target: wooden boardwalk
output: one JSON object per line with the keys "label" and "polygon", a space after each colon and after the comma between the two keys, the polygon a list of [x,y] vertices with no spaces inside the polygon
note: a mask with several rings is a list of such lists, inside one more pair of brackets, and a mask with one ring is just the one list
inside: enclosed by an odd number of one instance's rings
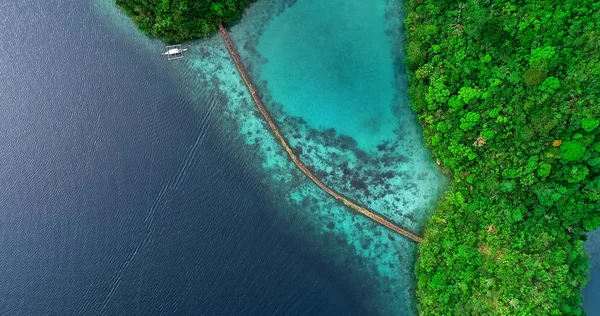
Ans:
{"label": "wooden boardwalk", "polygon": [[320,188],[334,198],[349,208],[363,215],[377,223],[382,225],[393,231],[406,237],[417,243],[422,242],[422,238],[411,232],[395,224],[389,220],[373,211],[361,206],[337,192],[333,190],[320,181],[295,154],[281,133],[265,107],[249,77],[245,69],[228,33],[221,23],[219,26],[219,31],[236,66],[256,105],[268,124],[272,132],[298,168]]}

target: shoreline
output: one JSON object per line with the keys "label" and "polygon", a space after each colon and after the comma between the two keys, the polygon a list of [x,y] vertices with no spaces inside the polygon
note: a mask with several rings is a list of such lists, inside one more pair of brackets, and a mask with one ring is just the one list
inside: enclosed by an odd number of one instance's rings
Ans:
{"label": "shoreline", "polygon": [[[221,127],[240,140],[245,147],[237,153],[249,168],[253,168],[261,176],[264,189],[273,201],[283,207],[277,216],[286,221],[293,221],[295,234],[307,228],[312,236],[304,241],[312,244],[316,251],[325,256],[324,260],[345,270],[357,285],[366,282],[371,285],[366,301],[382,315],[387,315],[399,310],[414,313],[415,298],[414,265],[416,257],[416,247],[408,241],[398,239],[394,234],[359,216],[349,216],[345,208],[320,190],[295,168],[255,111],[249,109],[251,98],[235,70],[220,38],[212,37],[188,43],[194,48],[179,65],[173,67],[178,73],[180,68],[184,71],[183,80],[189,80],[190,88],[195,80],[219,90],[228,104],[214,112],[222,112]],[[271,7],[265,7],[266,3],[259,1],[248,8],[243,18],[232,26],[231,36],[238,43],[241,56],[256,84],[266,94],[264,101],[275,116],[279,127],[285,135],[289,135],[290,148],[303,147],[304,154],[299,154],[322,180],[352,199],[363,201],[392,220],[406,225],[412,230],[420,230],[439,199],[443,185],[438,177],[438,166],[424,162],[422,152],[427,150],[422,144],[422,135],[418,129],[419,125],[412,111],[401,98],[404,84],[401,79],[395,78],[396,99],[393,105],[393,114],[401,120],[394,140],[375,152],[362,152],[344,137],[325,130],[315,130],[297,118],[288,116],[265,89],[266,82],[259,80],[261,67],[267,57],[259,55],[255,48],[268,21],[289,9],[290,1],[279,1]],[[403,22],[388,14],[386,21],[386,36],[397,38],[389,29]],[[352,184],[362,178],[368,189],[356,191]],[[398,3],[388,1],[391,14],[396,14]],[[343,172],[344,167],[356,175],[348,178]],[[192,98],[200,100],[202,96],[192,90]],[[398,60],[397,54],[401,47],[395,46],[393,56]],[[398,77],[405,72],[394,65]],[[354,272],[346,270],[350,261]]]}

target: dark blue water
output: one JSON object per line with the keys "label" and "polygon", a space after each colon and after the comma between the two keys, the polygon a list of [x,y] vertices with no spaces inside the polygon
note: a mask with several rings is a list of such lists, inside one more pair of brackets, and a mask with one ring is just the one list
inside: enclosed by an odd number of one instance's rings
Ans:
{"label": "dark blue water", "polygon": [[218,95],[207,95],[205,104],[190,104],[172,72],[172,67],[158,63],[97,17],[87,1],[29,1],[1,0],[0,9],[0,315],[364,315],[368,314],[340,275],[326,265],[299,241],[283,233],[267,198],[263,197],[257,180],[244,161],[235,140],[219,133],[214,112],[223,101]]}
{"label": "dark blue water", "polygon": [[583,296],[583,307],[587,315],[600,315],[600,230],[596,230],[588,233],[588,240],[585,242],[584,247],[590,258],[590,280],[582,292]]}

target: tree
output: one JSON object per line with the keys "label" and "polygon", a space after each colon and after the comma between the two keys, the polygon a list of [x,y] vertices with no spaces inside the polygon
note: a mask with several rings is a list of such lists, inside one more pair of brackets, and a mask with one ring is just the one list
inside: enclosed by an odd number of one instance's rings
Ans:
{"label": "tree", "polygon": [[598,140],[600,104],[600,47],[596,30],[600,15],[596,0],[569,1],[545,0],[515,3],[508,0],[480,1],[413,0],[408,2],[407,49],[419,48],[418,68],[409,67],[410,101],[423,125],[426,143],[433,145],[432,154],[453,178],[450,190],[441,201],[426,228],[425,241],[420,247],[416,273],[420,315],[582,315],[580,290],[586,282],[588,265],[582,246],[584,232],[600,226],[600,144]]}
{"label": "tree", "polygon": [[528,68],[523,75],[523,79],[525,84],[530,87],[535,87],[542,83],[546,78],[546,73],[543,71],[538,69],[532,68]]}
{"label": "tree", "polygon": [[568,161],[575,161],[580,160],[584,155],[587,149],[578,141],[567,141],[562,144],[560,148],[561,150],[561,159]]}
{"label": "tree", "polygon": [[239,18],[245,8],[252,0],[169,0],[151,1],[129,0],[116,0],[116,4],[122,8],[126,14],[132,18],[142,33],[150,35],[169,43],[174,43],[199,38],[215,32],[217,24],[221,22],[226,23],[231,22]]}
{"label": "tree", "polygon": [[581,125],[583,129],[587,132],[590,132],[600,125],[600,121],[594,118],[588,117],[584,117],[586,118],[581,119]]}
{"label": "tree", "polygon": [[480,114],[473,112],[468,112],[464,117],[460,119],[461,125],[460,123],[460,128],[464,130],[465,131],[469,131],[473,129],[476,124],[480,122],[481,117]]}
{"label": "tree", "polygon": [[547,77],[542,83],[540,87],[539,85],[539,90],[542,91],[546,92],[550,94],[554,94],[560,87],[560,83],[558,79],[554,77]]}

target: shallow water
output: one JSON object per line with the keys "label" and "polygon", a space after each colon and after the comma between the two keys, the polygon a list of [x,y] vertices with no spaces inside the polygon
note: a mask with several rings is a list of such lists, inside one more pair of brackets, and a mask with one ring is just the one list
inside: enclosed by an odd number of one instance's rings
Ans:
{"label": "shallow water", "polygon": [[333,128],[337,133],[352,137],[362,150],[376,150],[376,146],[385,141],[393,141],[395,137],[394,130],[398,128],[398,121],[392,111],[395,91],[394,82],[394,62],[392,54],[392,39],[387,36],[385,23],[386,3],[381,1],[316,0],[298,2],[268,22],[259,40],[257,50],[267,61],[261,68],[260,79],[268,82],[266,86],[274,101],[281,104],[286,114],[303,118],[311,128],[322,129]]}
{"label": "shallow water", "polygon": [[[419,232],[446,183],[423,146],[419,124],[407,104],[405,71],[401,63],[403,56],[402,14],[399,2],[379,0],[371,11],[364,12],[362,1],[345,1],[346,14],[338,21],[326,11],[319,11],[330,18],[311,15],[313,5],[325,9],[332,3],[314,0],[261,0],[252,5],[238,24],[230,28],[230,33],[251,76],[261,91],[264,101],[282,131],[301,158],[326,184],[372,208],[413,231]],[[259,176],[262,188],[276,209],[271,215],[282,233],[290,238],[299,240],[324,264],[333,268],[344,279],[346,290],[374,315],[404,315],[413,313],[415,287],[413,274],[416,246],[409,241],[341,207],[297,170],[275,140],[251,100],[220,38],[215,36],[188,44],[191,49],[184,60],[169,64],[178,80],[188,88],[187,93],[192,105],[202,112],[201,101],[207,91],[213,91],[226,101],[224,107],[215,109],[214,116],[221,119],[214,127],[236,140],[239,159]],[[332,108],[321,123],[308,121],[315,116],[292,112],[298,107],[297,99],[312,99],[316,83],[327,79],[310,65],[316,58],[300,59],[295,54],[282,55],[271,35],[285,41],[303,40],[296,32],[283,30],[282,34],[274,34],[285,25],[285,20],[295,18],[315,27],[320,21],[330,23],[331,38],[341,42],[339,47],[357,52],[349,55],[356,61],[354,68],[339,70],[335,63],[329,66],[341,74],[327,83],[332,88],[319,90],[317,98],[330,99]],[[357,92],[357,99],[372,98],[379,100],[371,106],[383,113],[377,118],[381,123],[378,131],[360,121],[365,109],[346,95],[352,93],[343,83],[351,78]],[[126,34],[134,38],[135,31],[126,19],[105,2],[99,2],[100,11]],[[344,25],[358,19],[364,19],[362,38],[337,34],[349,28]],[[280,79],[283,85],[293,82],[298,93],[291,96],[277,91]],[[319,40],[310,40],[303,44],[305,50],[323,51],[332,56],[332,52],[319,46]],[[373,30],[375,45],[367,49],[361,39],[368,35],[364,30]],[[279,74],[269,65],[288,65],[290,74]],[[162,48],[145,40],[137,39],[144,46],[155,53]],[[300,81],[293,79],[303,69],[310,70],[312,76]],[[383,89],[379,95],[370,81],[380,83]],[[356,78],[368,73],[372,78],[366,83]],[[339,110],[345,116],[335,116]],[[337,87],[346,93],[337,93]],[[351,102],[346,109],[345,101]]]}

